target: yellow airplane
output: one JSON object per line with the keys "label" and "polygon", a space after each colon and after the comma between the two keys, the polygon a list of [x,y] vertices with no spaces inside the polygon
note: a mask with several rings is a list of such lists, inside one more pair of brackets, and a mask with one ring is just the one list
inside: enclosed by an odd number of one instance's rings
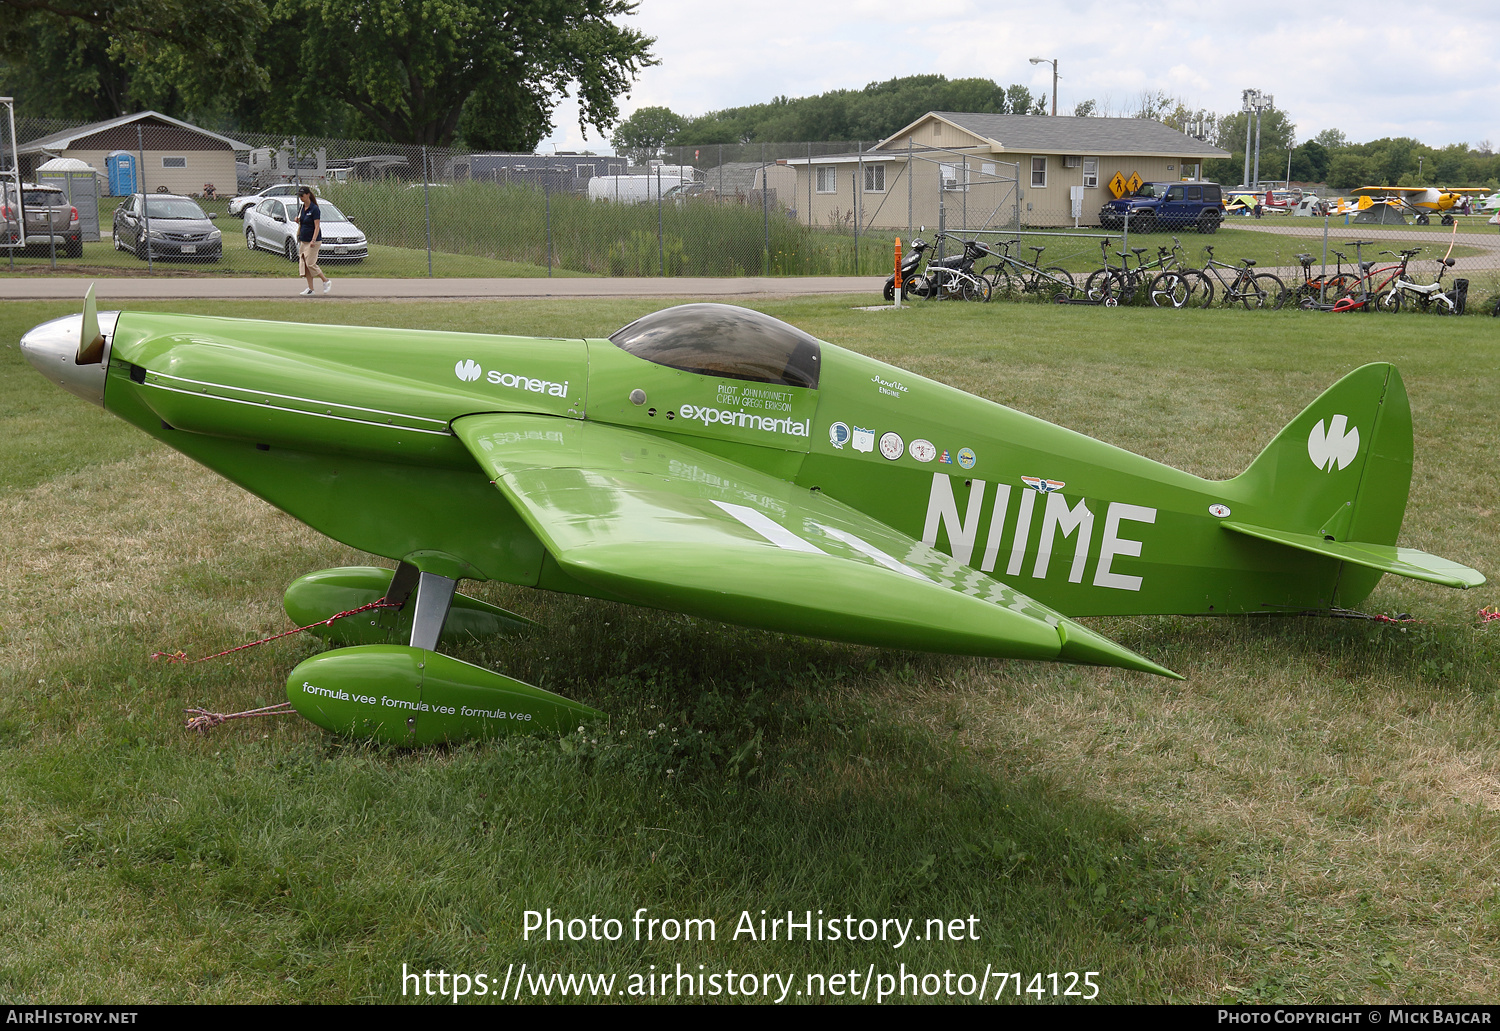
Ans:
{"label": "yellow airplane", "polygon": [[1489,192],[1483,188],[1453,188],[1381,187],[1370,186],[1351,191],[1352,195],[1358,197],[1358,209],[1363,210],[1381,202],[1408,211],[1415,216],[1417,224],[1429,224],[1431,212],[1442,213],[1442,224],[1449,225],[1453,222],[1451,210],[1463,200],[1465,195],[1479,195]]}

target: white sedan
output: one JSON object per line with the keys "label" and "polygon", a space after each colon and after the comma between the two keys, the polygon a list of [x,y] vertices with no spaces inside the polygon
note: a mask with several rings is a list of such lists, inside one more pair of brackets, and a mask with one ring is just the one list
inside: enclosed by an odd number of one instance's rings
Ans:
{"label": "white sedan", "polygon": [[267,187],[254,194],[237,196],[231,199],[228,206],[228,213],[232,216],[243,218],[246,209],[256,204],[263,199],[273,197],[295,197],[302,186],[295,183],[283,183]]}
{"label": "white sedan", "polygon": [[[298,260],[298,227],[295,214],[301,209],[295,198],[272,197],[263,199],[245,211],[245,242],[249,250],[265,250],[282,255],[294,263]],[[366,235],[329,201],[318,199],[321,215],[322,245],[318,261],[361,261],[369,255]]]}

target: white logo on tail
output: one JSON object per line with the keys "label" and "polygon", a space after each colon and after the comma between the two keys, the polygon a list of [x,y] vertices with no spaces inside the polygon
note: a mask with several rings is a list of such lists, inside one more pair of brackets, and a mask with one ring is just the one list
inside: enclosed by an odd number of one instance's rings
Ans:
{"label": "white logo on tail", "polygon": [[482,373],[481,367],[471,359],[455,363],[455,374],[462,381],[471,382],[479,379]]}
{"label": "white logo on tail", "polygon": [[1354,460],[1358,451],[1360,439],[1357,427],[1347,428],[1347,416],[1340,414],[1332,417],[1328,422],[1326,434],[1323,421],[1319,420],[1310,433],[1308,440],[1308,453],[1313,464],[1323,471],[1332,472],[1335,464],[1341,471]]}

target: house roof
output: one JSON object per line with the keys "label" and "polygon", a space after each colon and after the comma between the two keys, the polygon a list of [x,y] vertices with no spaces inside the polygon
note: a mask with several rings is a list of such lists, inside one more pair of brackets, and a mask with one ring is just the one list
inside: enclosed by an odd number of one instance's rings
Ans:
{"label": "house roof", "polygon": [[890,150],[903,149],[915,128],[930,119],[937,118],[990,142],[994,152],[1096,155],[1128,154],[1202,158],[1220,158],[1229,156],[1228,152],[1152,120],[1133,118],[1111,118],[946,112],[930,112],[880,143],[876,149]]}
{"label": "house roof", "polygon": [[150,110],[102,121],[87,124],[53,133],[28,142],[16,148],[19,154],[29,154],[67,149],[76,141],[103,131],[141,121],[150,120],[200,134],[225,144],[234,150],[251,150],[250,145]]}

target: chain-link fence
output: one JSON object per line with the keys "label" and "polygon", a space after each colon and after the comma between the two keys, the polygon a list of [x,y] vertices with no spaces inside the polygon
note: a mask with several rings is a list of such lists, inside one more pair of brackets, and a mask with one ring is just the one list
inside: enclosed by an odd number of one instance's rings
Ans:
{"label": "chain-link fence", "polygon": [[[308,183],[318,194],[323,215],[321,260],[334,275],[494,277],[541,276],[777,276],[883,274],[891,269],[895,239],[927,238],[930,256],[952,255],[970,238],[1037,268],[1065,269],[1080,287],[1100,268],[1174,262],[1192,268],[1252,261],[1289,288],[1333,279],[1365,260],[1387,265],[1413,249],[1406,280],[1417,285],[1466,278],[1471,307],[1500,296],[1500,227],[1459,204],[1440,210],[1395,200],[1344,210],[1312,202],[1335,200],[1327,190],[1257,191],[1211,226],[1199,223],[1098,227],[1114,164],[1129,172],[1129,159],[1027,154],[1009,162],[989,153],[870,141],[673,147],[646,163],[612,155],[487,153],[312,137],[213,133],[149,117],[86,126],[19,118],[16,131],[24,179],[56,190],[26,191],[25,204],[54,203],[78,211],[77,223],[4,248],[0,269],[85,268],[94,274],[288,275],[296,273],[296,187]],[[1392,289],[1394,275],[1363,283],[1370,295]]]}

